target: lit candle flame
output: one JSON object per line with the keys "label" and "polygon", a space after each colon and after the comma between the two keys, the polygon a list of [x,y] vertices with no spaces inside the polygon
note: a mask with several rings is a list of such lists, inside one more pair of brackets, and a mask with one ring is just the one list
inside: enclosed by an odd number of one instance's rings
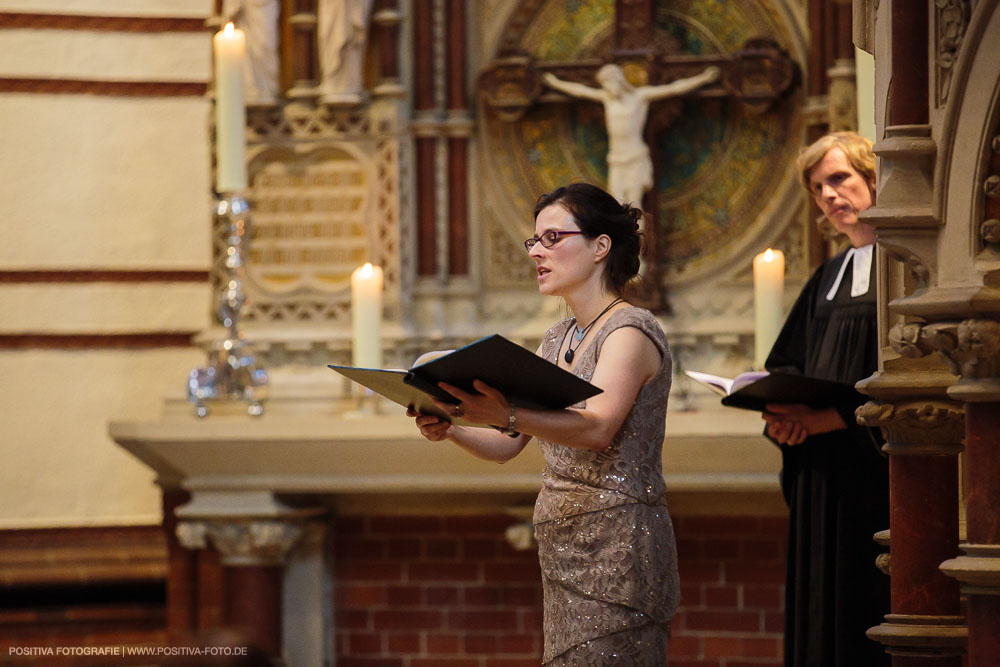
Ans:
{"label": "lit candle flame", "polygon": [[227,37],[233,37],[235,29],[233,22],[229,22],[224,26],[223,34]]}
{"label": "lit candle flame", "polygon": [[773,249],[769,248],[765,251],[764,256],[764,261],[768,262],[772,262],[774,259],[774,254]]}
{"label": "lit candle flame", "polygon": [[360,275],[364,278],[368,278],[372,276],[373,270],[373,266],[369,261],[363,265]]}

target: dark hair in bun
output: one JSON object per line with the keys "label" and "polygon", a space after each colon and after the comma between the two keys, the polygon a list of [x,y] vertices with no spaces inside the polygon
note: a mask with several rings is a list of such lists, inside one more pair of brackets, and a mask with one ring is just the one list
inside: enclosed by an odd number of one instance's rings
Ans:
{"label": "dark hair in bun", "polygon": [[606,234],[611,240],[611,248],[607,256],[604,277],[605,286],[616,295],[622,295],[639,273],[642,239],[639,230],[639,222],[643,215],[642,211],[628,203],[622,204],[604,190],[586,183],[574,183],[540,196],[535,206],[534,219],[546,207],[558,203],[571,214],[585,237],[591,240]]}

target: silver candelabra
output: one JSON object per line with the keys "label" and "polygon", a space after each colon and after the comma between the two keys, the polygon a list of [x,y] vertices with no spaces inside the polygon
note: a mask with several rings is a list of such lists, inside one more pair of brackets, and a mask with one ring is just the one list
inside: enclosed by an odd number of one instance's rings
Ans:
{"label": "silver candelabra", "polygon": [[195,406],[195,414],[200,417],[208,416],[210,401],[235,400],[248,402],[247,413],[259,417],[263,412],[262,402],[266,397],[268,379],[267,372],[258,366],[252,351],[239,330],[239,316],[246,301],[244,288],[246,237],[249,231],[249,206],[246,200],[238,195],[229,193],[221,196],[215,208],[215,222],[226,227],[225,282],[215,295],[214,312],[216,318],[226,329],[226,337],[220,341],[214,341],[208,351],[208,365],[192,369],[188,378],[188,398]]}

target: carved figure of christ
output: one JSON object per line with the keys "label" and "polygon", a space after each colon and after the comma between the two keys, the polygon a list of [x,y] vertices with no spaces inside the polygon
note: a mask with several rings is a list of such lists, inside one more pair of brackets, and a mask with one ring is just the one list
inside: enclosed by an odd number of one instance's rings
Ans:
{"label": "carved figure of christ", "polygon": [[656,100],[682,95],[719,79],[720,69],[712,65],[698,75],[681,79],[662,85],[633,87],[627,80],[619,65],[609,64],[600,68],[595,76],[600,88],[563,80],[548,72],[542,74],[542,81],[550,87],[571,96],[597,101],[603,104],[609,147],[607,158],[609,192],[621,201],[641,206],[643,194],[653,186],[653,168],[649,149],[642,137],[650,104]]}

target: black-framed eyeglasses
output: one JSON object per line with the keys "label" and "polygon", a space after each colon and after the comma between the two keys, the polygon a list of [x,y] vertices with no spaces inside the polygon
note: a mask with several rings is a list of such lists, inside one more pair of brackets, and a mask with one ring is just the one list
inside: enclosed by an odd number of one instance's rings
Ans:
{"label": "black-framed eyeglasses", "polygon": [[557,243],[564,237],[574,235],[582,234],[582,231],[557,231],[551,230],[545,232],[540,236],[534,236],[524,241],[524,246],[526,250],[530,252],[536,243],[540,243],[544,248],[550,248]]}

